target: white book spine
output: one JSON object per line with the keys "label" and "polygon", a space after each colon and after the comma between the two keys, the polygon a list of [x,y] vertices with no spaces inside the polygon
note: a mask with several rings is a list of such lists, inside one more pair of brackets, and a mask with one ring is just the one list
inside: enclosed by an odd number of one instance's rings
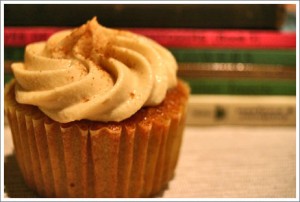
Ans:
{"label": "white book spine", "polygon": [[296,124],[296,96],[246,96],[224,95],[192,95],[189,101],[187,117],[187,124],[198,125],[217,125],[221,124],[236,125],[257,125],[264,126],[262,125],[295,126]]}

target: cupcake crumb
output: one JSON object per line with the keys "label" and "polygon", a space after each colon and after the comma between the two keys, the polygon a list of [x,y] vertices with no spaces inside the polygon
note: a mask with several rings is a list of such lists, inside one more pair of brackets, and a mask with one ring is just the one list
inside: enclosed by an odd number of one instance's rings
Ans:
{"label": "cupcake crumb", "polygon": [[84,102],[88,102],[89,100],[89,98],[85,98],[84,96],[83,101]]}
{"label": "cupcake crumb", "polygon": [[132,99],[135,97],[135,94],[132,92],[131,91],[130,96]]}

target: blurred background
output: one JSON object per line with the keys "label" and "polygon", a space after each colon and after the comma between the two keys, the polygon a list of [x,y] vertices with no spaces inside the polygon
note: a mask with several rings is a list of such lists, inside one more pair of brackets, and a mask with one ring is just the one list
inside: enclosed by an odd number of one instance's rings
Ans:
{"label": "blurred background", "polygon": [[4,5],[5,44],[4,50],[5,66],[5,83],[13,77],[10,67],[12,62],[24,60],[24,48],[26,44],[47,39],[53,33],[62,29],[77,27],[96,16],[101,24],[108,27],[126,29],[150,37],[169,49],[177,59],[179,66],[178,76],[190,84],[193,96],[191,100],[188,116],[188,124],[200,125],[231,124],[266,125],[295,125],[296,96],[296,20],[295,5],[289,4],[228,4],[164,5],[112,4],[108,5],[66,4],[19,4],[17,5]]}
{"label": "blurred background", "polygon": [[[296,198],[296,64],[296,4],[226,4],[164,5],[88,4],[4,4],[4,73],[5,83],[12,79],[11,63],[24,60],[24,49],[27,44],[45,40],[52,34],[63,29],[77,27],[96,16],[101,24],[107,27],[126,29],[153,39],[170,50],[176,58],[179,67],[178,76],[189,83],[192,94],[189,103],[187,117],[187,126],[183,142],[180,160],[175,178],[161,197],[182,198],[198,197],[213,198]],[[5,161],[5,170],[15,171],[5,174],[6,197],[37,197],[26,188],[18,173],[12,151],[12,141],[5,128],[5,152],[8,156]]]}

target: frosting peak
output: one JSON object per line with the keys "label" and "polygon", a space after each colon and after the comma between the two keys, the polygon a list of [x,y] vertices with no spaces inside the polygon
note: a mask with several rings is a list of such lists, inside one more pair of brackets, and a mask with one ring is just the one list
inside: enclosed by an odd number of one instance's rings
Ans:
{"label": "frosting peak", "polygon": [[95,18],[75,30],[61,31],[51,36],[47,42],[34,43],[26,46],[24,63],[13,63],[12,68],[17,82],[15,90],[18,103],[36,105],[42,111],[51,118],[62,123],[84,119],[96,121],[121,121],[131,116],[142,107],[156,105],[162,102],[168,90],[176,85],[176,78],[177,64],[171,53],[155,42],[145,37],[125,31],[106,28],[98,24]]}

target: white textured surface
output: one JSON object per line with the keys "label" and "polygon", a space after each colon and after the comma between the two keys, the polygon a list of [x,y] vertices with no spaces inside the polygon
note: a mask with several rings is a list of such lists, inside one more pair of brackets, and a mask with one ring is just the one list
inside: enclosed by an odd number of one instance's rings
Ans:
{"label": "white textured surface", "polygon": [[[181,150],[181,155],[178,164],[175,177],[169,184],[169,187],[162,193],[161,197],[168,198],[273,198],[296,198],[296,127],[248,127],[216,126],[214,127],[186,127],[185,134]],[[29,190],[23,182],[13,154],[13,148],[10,131],[6,125],[5,130],[5,172],[4,176],[5,192],[8,197],[36,197],[34,193]]]}

